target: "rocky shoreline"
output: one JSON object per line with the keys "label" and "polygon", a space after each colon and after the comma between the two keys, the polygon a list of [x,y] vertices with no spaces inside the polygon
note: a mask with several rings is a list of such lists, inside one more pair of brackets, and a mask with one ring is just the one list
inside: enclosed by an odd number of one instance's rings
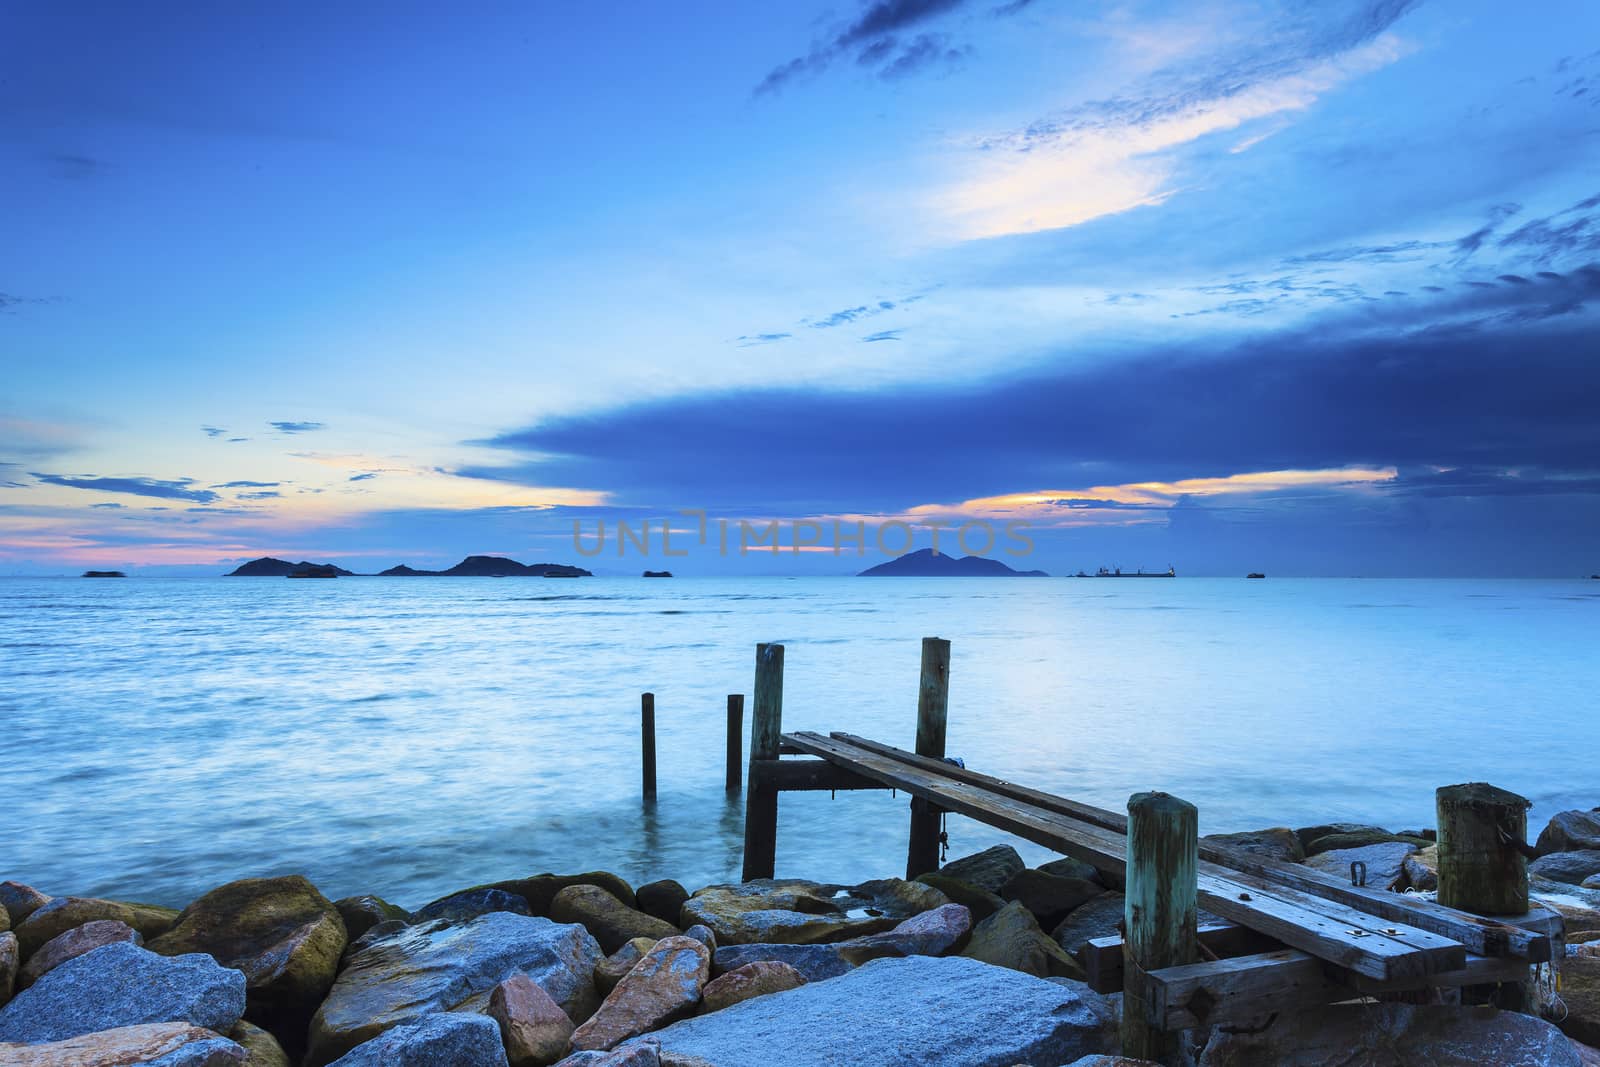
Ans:
{"label": "rocky shoreline", "polygon": [[[249,879],[214,888],[181,910],[101,899],[49,896],[17,881],[0,883],[0,1067],[217,1067],[425,1067],[820,1067],[824,1065],[986,1067],[1134,1064],[1116,1057],[1119,998],[1090,991],[1076,954],[1088,939],[1116,934],[1124,903],[1116,880],[1070,858],[1028,868],[1010,846],[997,845],[914,880],[882,879],[850,887],[792,879],[686,888],[668,879],[633,887],[613,874],[540,875],[468,888],[410,911],[371,894],[330,901],[302,876]],[[1564,915],[1567,945],[1551,1019],[1469,1005],[1447,990],[1426,1004],[1360,1002],[1315,1009],[1246,1029],[1190,1031],[1186,1054],[1197,1066],[1399,1064],[1597,1067],[1600,1041],[1600,812],[1559,813],[1540,836],[1529,869],[1534,898]],[[1369,885],[1425,894],[1434,877],[1432,830],[1396,833],[1373,826],[1330,824],[1212,837],[1251,852],[1343,873],[1353,860],[1367,864]]]}

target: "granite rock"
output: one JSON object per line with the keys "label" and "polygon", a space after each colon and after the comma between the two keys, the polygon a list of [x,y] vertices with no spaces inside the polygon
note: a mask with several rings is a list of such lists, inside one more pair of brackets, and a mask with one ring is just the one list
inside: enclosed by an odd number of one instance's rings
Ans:
{"label": "granite rock", "polygon": [[1019,903],[1013,902],[973,928],[970,940],[962,955],[992,965],[1016,970],[1040,978],[1053,977],[1084,978],[1084,969],[1054,939],[1045,934],[1032,914]]}
{"label": "granite rock", "polygon": [[718,946],[779,943],[812,944],[837,941],[890,929],[907,917],[949,903],[948,898],[926,884],[895,879],[877,880],[850,887],[799,880],[762,879],[743,883],[708,886],[696,892],[683,907],[680,920],[685,925],[699,923],[712,929]]}
{"label": "granite rock", "polygon": [[1600,850],[1586,849],[1545,854],[1528,865],[1528,873],[1559,882],[1581,885],[1588,879],[1600,874]]}
{"label": "granite rock", "polygon": [[572,1034],[572,1046],[577,1051],[606,1050],[692,1013],[710,976],[711,953],[701,942],[679,935],[662,939],[622,979],[593,1016]]}
{"label": "granite rock", "polygon": [[378,924],[391,921],[409,921],[409,914],[406,910],[375,895],[369,894],[343,898],[333,903],[345,925],[348,940],[352,942],[360,938]]}
{"label": "granite rock", "polygon": [[0,1008],[4,1007],[11,999],[16,987],[20,961],[20,953],[15,935],[10,932],[0,933]]}
{"label": "granite rock", "polygon": [[1076,908],[1106,891],[1099,882],[1053,874],[1044,871],[1025,869],[1012,877],[1001,890],[1001,896],[1006,900],[1020,903],[1031,912],[1042,926],[1052,929]]}
{"label": "granite rock", "polygon": [[636,907],[641,911],[674,926],[678,923],[682,906],[689,898],[688,890],[675,880],[665,879],[640,885],[636,892]]}
{"label": "granite rock", "polygon": [[487,1013],[499,1026],[510,1067],[547,1067],[566,1055],[574,1029],[572,1021],[555,1001],[536,983],[526,975],[516,974],[497,984],[491,996]]}
{"label": "granite rock", "polygon": [[946,864],[934,873],[963,882],[971,886],[991,893],[1000,894],[1002,887],[1015,875],[1026,868],[1025,862],[1011,845],[996,845],[981,852],[956,859]]}
{"label": "granite rock", "polygon": [[524,915],[532,914],[524,896],[493,888],[480,888],[459,892],[429,903],[409,916],[410,924],[419,924],[441,920],[453,922],[462,922],[493,912],[507,912]]}
{"label": "granite rock", "polygon": [[1565,1015],[1558,1024],[1563,1032],[1573,1039],[1592,1046],[1600,1045],[1600,956],[1580,955],[1562,960],[1561,972],[1562,986],[1560,995],[1566,1008]]}
{"label": "granite rock", "polygon": [[701,1009],[702,1013],[714,1012],[755,997],[780,992],[806,984],[806,979],[798,970],[784,963],[772,961],[757,961],[742,966],[714,979],[706,985],[703,991]]}
{"label": "granite rock", "polygon": [[136,930],[149,942],[170,929],[179,914],[175,910],[150,905],[134,904],[93,898],[55,897],[31,913],[14,931],[18,937],[23,958],[27,959],[44,944],[70,929],[97,920],[116,920]]}
{"label": "granite rock", "polygon": [[1075,955],[1089,939],[1119,935],[1125,907],[1124,896],[1119,893],[1107,893],[1093,899],[1069,915],[1052,933],[1053,938],[1064,951]]}
{"label": "granite rock", "polygon": [[17,988],[26,988],[57,966],[102,946],[123,941],[138,945],[143,945],[143,937],[136,931],[118,920],[96,920],[64,932],[43,945],[30,958],[17,975]]}
{"label": "granite rock", "polygon": [[1273,827],[1260,830],[1208,835],[1202,839],[1205,843],[1235,850],[1259,857],[1287,862],[1300,862],[1306,858],[1304,847],[1295,831],[1285,827]]}
{"label": "granite rock", "polygon": [[644,938],[634,938],[596,965],[594,977],[596,986],[602,996],[607,995],[616,985],[656,943],[658,939]]}
{"label": "granite rock", "polygon": [[939,891],[952,902],[968,907],[974,922],[981,921],[1005,905],[1005,899],[996,894],[947,876],[942,873],[935,872],[918,876],[917,881]]}
{"label": "granite rock", "polygon": [[676,926],[625,904],[605,890],[593,885],[575,885],[563,889],[553,898],[549,914],[557,922],[582,924],[593,935],[606,953],[614,953],[630,940],[641,937],[659,940],[681,934]]}
{"label": "granite rock", "polygon": [[426,1014],[389,1029],[356,1047],[335,1062],[338,1067],[509,1067],[497,1024],[487,1016],[455,1013]]}
{"label": "granite rock", "polygon": [[138,1024],[108,1029],[44,1044],[0,1044],[0,1067],[251,1067],[245,1050],[236,1043],[209,1030],[180,1022]]}
{"label": "granite rock", "polygon": [[1541,857],[1550,853],[1584,850],[1600,850],[1600,807],[1589,811],[1571,810],[1559,813],[1552,818],[1537,839],[1535,850]]}
{"label": "granite rock", "polygon": [[23,922],[36,910],[49,902],[51,898],[31,887],[15,881],[0,882],[0,907],[4,907],[8,914],[10,923],[13,928]]}
{"label": "granite rock", "polygon": [[1415,844],[1399,841],[1387,841],[1351,848],[1341,848],[1323,851],[1309,857],[1305,862],[1305,866],[1349,880],[1352,863],[1363,863],[1366,868],[1366,887],[1388,890],[1396,886],[1404,878],[1405,860],[1420,851]]}

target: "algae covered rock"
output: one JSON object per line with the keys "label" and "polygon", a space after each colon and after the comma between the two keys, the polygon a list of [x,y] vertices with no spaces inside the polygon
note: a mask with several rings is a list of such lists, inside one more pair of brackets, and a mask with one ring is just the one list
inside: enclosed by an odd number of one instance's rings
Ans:
{"label": "algae covered rock", "polygon": [[595,937],[605,952],[613,953],[629,941],[641,937],[657,940],[681,934],[676,926],[625,904],[602,888],[591,885],[575,885],[563,889],[551,900],[550,917],[557,922],[580,923]]}
{"label": "algae covered rock", "polygon": [[391,921],[409,921],[409,912],[375,895],[368,894],[340,899],[333,904],[345,924],[348,941],[354,942],[380,923]]}
{"label": "algae covered rock", "polygon": [[0,1067],[135,1067],[140,1064],[155,1067],[252,1067],[245,1050],[234,1042],[207,1029],[180,1022],[164,1022],[124,1026],[48,1043],[27,1045],[0,1044]]}
{"label": "algae covered rock", "polygon": [[592,1017],[575,1030],[571,1039],[574,1050],[608,1050],[629,1039],[644,1034],[692,1013],[710,976],[711,952],[700,942],[680,935],[661,939],[620,982]]}
{"label": "algae covered rock", "polygon": [[197,954],[166,958],[126,942],[115,942],[58,965],[0,1010],[0,1042],[51,1042],[120,1027],[159,1022],[184,1022],[223,1033],[231,1029],[243,1015],[245,1004],[245,978],[240,972],[221,966],[209,956]]}
{"label": "algae covered rock", "polygon": [[738,884],[709,886],[696,892],[683,906],[681,920],[686,925],[699,923],[712,929],[719,947],[740,944],[817,944],[888,930],[910,916],[950,903],[944,894],[923,883],[889,879],[877,880],[850,887],[799,880],[760,879]]}
{"label": "algae covered rock", "polygon": [[338,1067],[507,1067],[507,1060],[498,1027],[493,1020],[481,1015],[449,1013],[439,1013],[421,1016],[407,1023],[396,1026],[358,1046],[336,1061]]}
{"label": "algae covered rock", "polygon": [[333,983],[346,943],[346,930],[336,907],[303,876],[239,880],[205,893],[182,911],[171,931],[148,941],[149,950],[169,957],[201,952],[245,975],[248,991],[247,1018],[272,1032],[296,1054],[309,1019]]}
{"label": "algae covered rock", "polygon": [[13,928],[23,922],[37,909],[50,902],[50,897],[33,888],[16,881],[0,881],[0,906],[7,911],[10,923]]}
{"label": "algae covered rock", "polygon": [[1001,895],[1005,900],[1020,903],[1031,912],[1043,927],[1052,928],[1081,905],[1106,891],[1098,882],[1026,869],[1011,877],[1002,889]]}
{"label": "algae covered rock", "polygon": [[9,932],[0,933],[0,1008],[3,1008],[13,995],[20,966],[20,953],[15,935]]}
{"label": "algae covered rock", "polygon": [[1051,977],[1084,978],[1084,969],[1053,939],[1044,933],[1031,912],[1017,902],[1012,902],[975,927],[962,955],[995,966],[1008,968],[1041,978]]}
{"label": "algae covered rock", "polygon": [[568,875],[542,874],[528,878],[503,881],[479,887],[504,890],[524,897],[533,915],[549,917],[552,900],[561,890],[574,885],[593,885],[603,889],[630,907],[637,906],[636,894],[628,882],[610,872],[587,872],[582,874]]}
{"label": "algae covered rock", "polygon": [[1074,911],[1052,931],[1052,937],[1067,953],[1075,955],[1088,940],[1120,934],[1120,925],[1124,918],[1125,898],[1121,893],[1107,893],[1093,899]]}
{"label": "algae covered rock", "polygon": [[640,885],[636,891],[637,905],[639,910],[675,926],[678,921],[682,906],[690,895],[683,885],[674,880],[664,879]]}
{"label": "algae covered rock", "polygon": [[857,967],[873,959],[917,955],[939,956],[955,950],[966,942],[972,929],[971,913],[963,905],[952,903],[919,914],[903,921],[888,931],[859,937],[837,943],[836,950],[842,959]]}
{"label": "algae covered rock", "polygon": [[921,875],[915,880],[937,890],[953,902],[967,907],[974,921],[981,921],[1005,905],[1006,900],[999,895],[947,876],[941,872]]}
{"label": "algae covered rock", "polygon": [[70,929],[98,920],[118,921],[138,931],[147,942],[169,930],[179,914],[176,910],[150,905],[127,903],[96,898],[62,897],[52,899],[35,910],[15,929],[24,959],[28,958],[44,944]]}
{"label": "algae covered rock", "polygon": [[139,933],[123,923],[115,920],[97,920],[64,932],[43,945],[30,957],[17,976],[17,988],[25,988],[60,964],[105,945],[123,941],[138,945],[143,945],[143,939]]}
{"label": "algae covered rock", "polygon": [[592,972],[603,957],[599,945],[582,926],[556,923],[546,918],[495,912],[458,924],[439,922],[407,927],[351,951],[332,989],[312,1020],[307,1063],[312,1067],[325,1064],[389,1029],[431,1014],[455,1010],[480,999],[485,1007],[493,988],[511,975],[523,972],[541,985],[572,1019],[588,1018],[597,1001]]}
{"label": "algae covered rock", "polygon": [[1205,843],[1223,847],[1259,857],[1289,862],[1299,862],[1305,859],[1306,854],[1299,836],[1288,827],[1274,827],[1260,830],[1208,835],[1202,839]]}
{"label": "algae covered rock", "polygon": [[1011,845],[997,845],[981,852],[953,860],[934,872],[948,878],[952,878],[991,893],[999,894],[1003,886],[1015,875],[1026,868],[1026,864]]}
{"label": "algae covered rock", "polygon": [[291,1067],[290,1059],[276,1039],[267,1031],[247,1021],[242,1020],[226,1035],[245,1051],[244,1067]]}
{"label": "algae covered rock", "polygon": [[1573,1039],[1592,1046],[1600,1045],[1600,956],[1579,955],[1562,960],[1561,970],[1562,984],[1560,995],[1567,1011],[1558,1024],[1561,1030]]}

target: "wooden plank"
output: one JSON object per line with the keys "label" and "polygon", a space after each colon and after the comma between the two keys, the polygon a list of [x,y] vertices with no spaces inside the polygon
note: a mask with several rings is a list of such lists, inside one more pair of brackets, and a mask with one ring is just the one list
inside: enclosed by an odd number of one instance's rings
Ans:
{"label": "wooden plank", "polygon": [[[1199,925],[1195,934],[1203,955],[1218,959],[1272,951],[1285,947],[1273,939],[1245,926],[1226,922],[1213,922]],[[1086,982],[1094,991],[1105,994],[1119,993],[1123,987],[1123,940],[1119,934],[1089,940],[1074,953],[1086,972]]]}
{"label": "wooden plank", "polygon": [[774,760],[751,761],[751,776],[763,784],[780,791],[884,790],[890,787],[822,759]]}
{"label": "wooden plank", "polygon": [[[1372,926],[1369,915],[1354,919],[1342,914],[1337,921],[1320,911],[1328,902],[1293,891],[1231,881],[1213,868],[1199,873],[1199,903],[1215,914],[1266,933],[1290,945],[1375,978],[1393,978],[1459,966],[1465,954],[1459,945],[1436,944],[1420,936],[1420,947],[1398,939],[1424,933],[1395,923],[1393,935]],[[1089,863],[1098,868],[1120,872],[1125,862],[1125,841],[1117,835],[1070,818],[867,751],[842,740],[808,732],[786,735],[793,745],[955,811]]]}
{"label": "wooden plank", "polygon": [[[1552,960],[1551,930],[1545,921],[1526,922],[1504,916],[1498,921],[1468,914],[1427,900],[1374,888],[1352,886],[1348,880],[1299,864],[1274,860],[1200,841],[1199,852],[1203,860],[1337,902],[1363,912],[1447,937],[1463,944],[1470,953],[1487,956],[1511,956],[1536,964]],[[841,732],[832,736],[871,752],[1007,796],[1121,834],[1126,830],[1126,816],[952,765],[924,760],[912,753],[878,742]]]}

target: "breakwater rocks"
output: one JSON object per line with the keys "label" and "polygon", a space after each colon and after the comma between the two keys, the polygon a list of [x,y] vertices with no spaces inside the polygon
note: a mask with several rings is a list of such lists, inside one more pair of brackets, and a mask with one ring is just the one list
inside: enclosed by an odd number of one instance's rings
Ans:
{"label": "breakwater rocks", "polygon": [[[115,1065],[299,1067],[550,1067],[824,1067],[1012,1067],[1134,1063],[1115,1058],[1120,997],[1097,995],[1084,984],[1078,954],[1088,939],[1115,934],[1124,906],[1116,878],[1068,858],[1029,869],[1011,847],[999,844],[913,881],[883,879],[848,887],[793,879],[687,889],[669,879],[634,887],[612,874],[541,875],[466,889],[409,911],[372,894],[330,901],[303,877],[247,879],[216,888],[179,911],[128,902],[52,896],[16,882],[0,883],[0,1067],[111,1067]],[[1576,1067],[1599,1063],[1600,952],[1600,810],[1562,812],[1540,836],[1529,872],[1534,895],[1567,919],[1559,1020],[1450,1004],[1360,1003],[1309,1009],[1244,1032],[1191,1031],[1188,1044],[1197,1066],[1404,1064]],[[1369,825],[1331,824],[1225,836],[1233,847],[1341,872],[1354,860],[1367,864],[1369,884],[1425,893],[1434,877],[1432,832],[1396,833]]]}

